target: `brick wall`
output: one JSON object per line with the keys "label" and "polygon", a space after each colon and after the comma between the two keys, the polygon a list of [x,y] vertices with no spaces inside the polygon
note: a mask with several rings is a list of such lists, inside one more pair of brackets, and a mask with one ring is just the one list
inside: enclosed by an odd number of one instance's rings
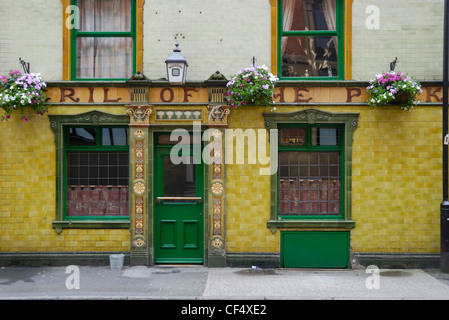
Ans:
{"label": "brick wall", "polygon": [[63,26],[62,15],[62,5],[60,0],[17,0],[13,1],[5,0],[0,0],[0,19],[2,27],[0,29],[0,75],[6,75],[11,69],[16,70],[23,71],[18,59],[21,58],[27,62],[30,62],[31,72],[41,73],[45,81],[62,80],[62,30]]}
{"label": "brick wall", "polygon": [[[266,221],[270,219],[270,176],[266,175],[263,176],[259,174],[260,164],[249,164],[248,157],[248,141],[245,141],[244,160],[244,164],[236,164],[237,144],[234,142],[234,158],[231,164],[226,163],[226,246],[228,252],[279,252],[279,232],[272,234],[270,230],[266,227]],[[250,107],[246,108],[238,109],[233,108],[229,117],[229,129],[241,129],[244,131],[248,129],[254,129],[257,134],[257,129],[264,129],[264,121],[262,113],[270,110],[265,107]],[[267,144],[267,155],[269,155],[269,145]],[[257,156],[251,153],[251,157]],[[226,148],[230,148],[227,144]]]}
{"label": "brick wall", "polygon": [[[36,116],[26,124],[16,115],[11,117],[10,122],[0,124],[0,252],[67,251],[125,251],[130,249],[129,230],[118,230],[72,229],[64,230],[58,235],[51,225],[55,219],[56,192],[56,158],[54,136],[47,116]],[[52,108],[51,113],[81,113],[89,111],[89,108],[77,107],[70,108]],[[114,108],[108,107],[105,112],[123,114],[124,108]]]}
{"label": "brick wall", "polygon": [[[370,252],[435,253],[439,252],[439,208],[441,201],[441,147],[440,108],[428,106],[416,107],[410,112],[405,112],[396,107],[345,107],[320,107],[320,110],[331,112],[353,112],[360,113],[358,126],[354,134],[352,174],[352,218],[356,223],[356,228],[351,231],[351,244],[354,252]],[[232,252],[279,252],[279,230],[273,235],[266,226],[266,222],[270,217],[270,203],[269,196],[270,184],[268,176],[259,176],[259,165],[227,165],[226,180],[226,191],[227,251]],[[233,110],[229,120],[229,128],[263,128],[263,119],[262,112],[267,112],[264,107],[251,107],[244,110]],[[291,112],[299,109],[291,107],[278,107],[276,112]]]}
{"label": "brick wall", "polygon": [[[415,107],[412,112],[405,112],[396,107],[320,107],[324,112],[360,112],[358,127],[354,134],[352,175],[352,217],[356,222],[356,228],[351,232],[353,252],[395,252],[414,253],[418,252],[435,253],[439,251],[439,208],[441,200],[441,183],[440,108],[431,106]],[[58,235],[51,226],[55,216],[55,150],[53,133],[50,129],[48,118],[39,116],[26,123],[14,116],[9,123],[0,126],[0,217],[0,252],[31,251],[124,251],[129,249],[129,230],[65,230]],[[247,154],[244,164],[227,164],[226,169],[226,226],[227,248],[228,252],[279,252],[279,230],[273,235],[265,225],[270,216],[270,176],[259,176],[260,165],[248,164]],[[229,129],[264,129],[262,112],[268,111],[263,107],[250,107],[245,109],[232,110],[229,120]],[[67,113],[74,114],[89,111],[89,107],[52,108],[51,113]],[[120,114],[124,113],[123,107],[102,107],[103,111]],[[299,109],[292,107],[278,107],[278,112],[290,112]]]}
{"label": "brick wall", "polygon": [[[166,78],[165,60],[171,53],[177,39],[180,43],[182,52],[189,62],[188,80],[204,80],[219,69],[227,78],[249,64],[254,55],[257,59],[257,63],[269,66],[271,62],[271,8],[270,1],[252,0],[242,1],[194,0],[187,3],[177,0],[146,0],[144,7],[144,73],[152,79]],[[389,69],[389,63],[398,56],[399,62],[397,69],[415,76],[421,80],[442,80],[443,0],[432,0],[424,2],[416,0],[373,1],[365,0],[354,0],[353,7],[352,27],[353,80],[368,80],[376,74]],[[20,0],[14,1],[0,0],[2,28],[0,28],[0,74],[5,74],[11,69],[20,69],[19,57],[31,63],[31,72],[41,72],[46,81],[62,80],[62,35],[64,24],[62,16],[62,4],[60,0]],[[366,22],[373,13],[365,10],[371,5],[378,6],[379,10],[379,29],[367,29]]]}
{"label": "brick wall", "polygon": [[205,80],[218,70],[229,79],[231,74],[235,74],[242,68],[250,65],[252,57],[255,56],[259,65],[264,64],[268,66],[271,62],[271,32],[270,19],[271,9],[269,1],[251,0],[240,1],[236,0],[221,1],[217,0],[193,0],[189,1],[169,0],[164,1],[146,0],[144,8],[144,73],[153,79],[166,78],[165,60],[172,52],[175,42],[179,41],[182,53],[189,63],[187,80]]}
{"label": "brick wall", "polygon": [[[421,1],[415,0],[382,0],[378,1],[360,0],[355,0],[353,4],[352,53],[353,80],[367,80],[373,78],[377,74],[389,71],[390,62],[398,57],[399,63],[396,70],[412,75],[421,80],[442,80],[443,30],[444,19],[443,14],[444,0],[438,0]],[[365,12],[370,5],[378,6],[379,10],[379,28],[370,29],[366,27],[366,21],[371,22],[370,18],[372,11]]]}
{"label": "brick wall", "polygon": [[374,109],[368,109],[361,114],[358,128],[354,135],[353,158],[353,217],[356,222],[356,228],[352,233],[352,244],[354,252],[440,252],[439,233],[439,214],[442,197],[441,172],[442,159],[441,134],[441,111],[439,107],[419,107],[410,112],[404,112],[393,107],[382,107]]}

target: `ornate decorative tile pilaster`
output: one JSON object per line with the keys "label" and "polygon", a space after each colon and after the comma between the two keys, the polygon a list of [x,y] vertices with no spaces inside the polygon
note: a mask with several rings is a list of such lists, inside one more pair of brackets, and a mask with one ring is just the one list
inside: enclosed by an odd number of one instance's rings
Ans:
{"label": "ornate decorative tile pilaster", "polygon": [[227,118],[230,113],[230,106],[222,105],[208,105],[209,114],[208,123],[209,128],[213,128],[212,137],[213,135],[213,151],[214,155],[212,163],[210,167],[210,175],[211,179],[209,183],[210,187],[211,203],[211,234],[209,250],[209,266],[213,265],[218,266],[224,266],[226,257],[224,230],[225,202],[225,192],[224,169],[223,161],[224,147],[223,141],[224,133],[224,128],[227,127]]}
{"label": "ornate decorative tile pilaster", "polygon": [[153,106],[147,105],[138,105],[134,106],[130,106],[127,110],[127,112],[130,116],[130,126],[149,126],[149,121]]}
{"label": "ornate decorative tile pilaster", "polygon": [[149,118],[152,112],[152,106],[142,106],[131,106],[126,110],[130,117],[130,166],[131,168],[130,197],[131,239],[130,261],[132,265],[141,264],[147,265],[150,261],[148,238],[149,222],[148,205],[149,193],[147,177],[148,167],[148,151],[146,147],[148,143],[149,131]]}
{"label": "ornate decorative tile pilaster", "polygon": [[227,118],[230,113],[230,106],[226,105],[210,105],[208,106],[209,114],[208,123],[209,127],[226,127],[228,126],[227,122]]}

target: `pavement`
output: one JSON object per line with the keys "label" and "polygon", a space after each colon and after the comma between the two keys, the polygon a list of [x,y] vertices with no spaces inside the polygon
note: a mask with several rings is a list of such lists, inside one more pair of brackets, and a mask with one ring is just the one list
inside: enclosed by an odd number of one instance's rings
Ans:
{"label": "pavement", "polygon": [[265,301],[274,300],[278,301],[317,300],[449,300],[449,275],[438,270],[408,269],[390,269],[364,268],[348,270],[279,269],[243,268],[213,268],[191,265],[169,265],[165,266],[126,266],[120,270],[113,270],[108,266],[27,267],[15,266],[0,266],[0,300],[159,300],[182,301],[186,306],[191,301]]}

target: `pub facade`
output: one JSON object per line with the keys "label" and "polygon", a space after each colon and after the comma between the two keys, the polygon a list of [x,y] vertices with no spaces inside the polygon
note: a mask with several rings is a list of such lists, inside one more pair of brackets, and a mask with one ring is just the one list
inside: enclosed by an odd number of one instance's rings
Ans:
{"label": "pub facade", "polygon": [[[125,253],[128,265],[199,264],[211,267],[248,266],[294,268],[351,268],[356,265],[415,266],[438,266],[440,247],[440,205],[442,198],[442,61],[442,21],[443,1],[420,2],[416,1],[375,2],[352,0],[290,0],[210,1],[102,0],[40,0],[24,7],[26,0],[7,4],[0,17],[10,22],[0,37],[14,48],[1,54],[0,70],[5,76],[12,70],[23,71],[18,59],[29,62],[30,72],[40,73],[46,85],[48,113],[23,117],[14,113],[0,123],[0,264],[105,264],[110,253]],[[394,104],[370,106],[369,81],[378,74],[392,71],[411,75],[421,86],[417,102],[409,112]],[[252,104],[236,107],[229,99],[229,82],[241,70],[260,64],[277,78],[270,106]],[[9,18],[16,10],[23,10],[30,30],[22,33]],[[171,54],[185,58],[168,67]],[[390,22],[400,12],[413,19],[398,18]]]}

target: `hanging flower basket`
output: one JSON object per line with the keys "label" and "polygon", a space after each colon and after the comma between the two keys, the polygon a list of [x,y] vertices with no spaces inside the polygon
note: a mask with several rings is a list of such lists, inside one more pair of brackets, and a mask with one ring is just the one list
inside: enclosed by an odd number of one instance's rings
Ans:
{"label": "hanging flower basket", "polygon": [[410,97],[410,94],[408,93],[404,93],[400,94],[397,94],[393,100],[392,99],[391,104],[397,105],[401,105],[407,102],[407,101]]}
{"label": "hanging flower basket", "polygon": [[264,66],[253,66],[240,70],[238,74],[234,76],[231,79],[227,84],[227,89],[226,98],[229,104],[236,108],[251,105],[263,105],[269,107],[273,102],[273,91],[278,78],[268,72],[268,67]]}
{"label": "hanging flower basket", "polygon": [[413,78],[403,74],[402,72],[397,73],[391,71],[386,73],[377,75],[375,79],[370,80],[370,84],[367,88],[368,93],[372,96],[368,100],[368,104],[372,106],[385,105],[391,104],[396,105],[400,105],[403,110],[410,111],[419,101],[417,97],[422,91],[420,83]]}
{"label": "hanging flower basket", "polygon": [[46,84],[41,78],[40,74],[35,74],[29,73],[21,74],[18,70],[10,71],[9,76],[0,76],[0,107],[4,110],[4,114],[0,118],[1,121],[6,121],[10,119],[12,113],[16,111],[20,113],[21,119],[26,122],[33,116],[26,113],[26,108],[29,107],[37,114],[42,115],[49,111],[46,102],[47,97],[43,90],[46,88]]}

